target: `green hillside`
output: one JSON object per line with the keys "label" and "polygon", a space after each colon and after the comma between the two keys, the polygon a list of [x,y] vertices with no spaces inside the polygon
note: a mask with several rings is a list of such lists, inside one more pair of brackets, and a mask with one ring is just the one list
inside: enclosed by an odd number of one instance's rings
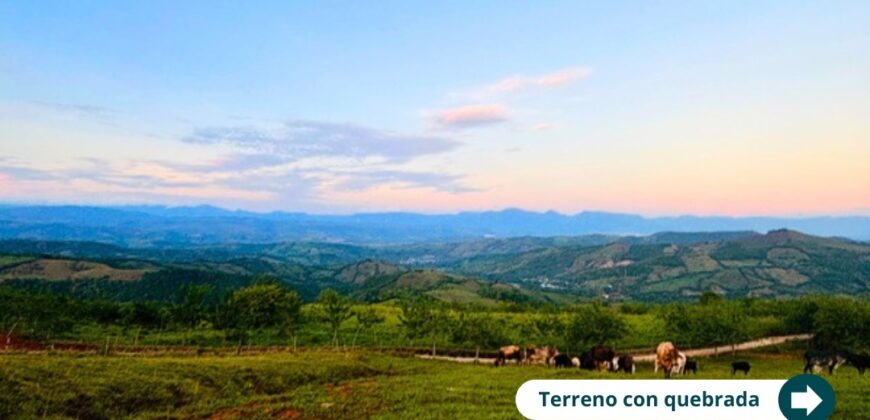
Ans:
{"label": "green hillside", "polygon": [[602,246],[584,247],[557,247],[510,255],[483,256],[462,260],[445,268],[451,271],[493,280],[513,282],[529,287],[556,290],[590,296],[606,295],[617,299],[670,300],[695,297],[707,290],[733,296],[789,296],[813,293],[866,293],[870,284],[870,246],[855,242],[811,236],[792,231],[780,230],[763,235],[744,236],[733,240],[698,243],[684,245],[659,243],[649,244],[622,241]]}

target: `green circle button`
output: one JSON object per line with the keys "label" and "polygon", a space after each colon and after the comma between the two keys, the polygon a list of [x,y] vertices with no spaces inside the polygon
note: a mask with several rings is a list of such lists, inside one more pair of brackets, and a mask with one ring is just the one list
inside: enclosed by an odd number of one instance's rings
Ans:
{"label": "green circle button", "polygon": [[816,375],[804,374],[793,377],[786,382],[780,390],[778,398],[779,407],[783,415],[789,420],[821,420],[826,419],[833,413],[835,406],[835,395],[832,386],[823,378]]}

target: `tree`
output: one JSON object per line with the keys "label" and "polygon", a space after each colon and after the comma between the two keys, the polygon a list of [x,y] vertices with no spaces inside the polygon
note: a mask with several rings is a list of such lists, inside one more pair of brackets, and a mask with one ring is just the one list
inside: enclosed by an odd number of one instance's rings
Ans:
{"label": "tree", "polygon": [[708,345],[734,344],[748,337],[748,318],[740,304],[734,302],[722,301],[717,303],[710,303],[706,305],[673,305],[665,309],[664,317],[668,334],[680,343],[691,346]]}
{"label": "tree", "polygon": [[423,338],[429,334],[431,311],[430,305],[421,299],[407,300],[401,302],[401,313],[399,317],[400,323],[405,331],[406,337],[411,340]]}
{"label": "tree", "polygon": [[475,313],[467,314],[462,311],[456,321],[456,325],[452,332],[454,342],[464,345],[468,345],[475,348],[475,361],[478,361],[481,347],[497,347],[504,341],[505,323],[496,319],[488,313]]}
{"label": "tree", "polygon": [[369,331],[377,324],[384,323],[385,317],[377,313],[373,307],[367,305],[367,307],[354,311],[358,326],[354,336],[352,347],[356,345],[356,340],[357,336],[361,330]]}
{"label": "tree", "polygon": [[699,299],[699,303],[702,305],[716,304],[721,302],[724,299],[719,295],[714,292],[710,291],[705,291],[707,292],[702,293]]}
{"label": "tree", "polygon": [[450,314],[443,310],[437,310],[433,304],[422,299],[417,299],[413,300],[407,300],[402,302],[402,312],[399,318],[400,322],[404,328],[408,338],[412,340],[424,339],[428,338],[431,342],[432,350],[432,354],[435,355],[438,341],[449,338],[452,325],[452,320]]}
{"label": "tree", "polygon": [[199,284],[197,285],[186,285],[180,290],[181,296],[175,310],[174,315],[176,322],[188,328],[192,328],[201,320],[207,318],[206,298],[213,292],[213,287],[209,284]]}
{"label": "tree", "polygon": [[341,325],[353,315],[351,308],[351,303],[350,299],[331,289],[326,289],[321,292],[316,300],[319,305],[319,315],[320,319],[327,323],[333,336],[333,344],[338,347],[338,335]]}
{"label": "tree", "polygon": [[596,345],[611,344],[623,337],[627,330],[626,324],[621,314],[596,302],[592,304],[581,305],[575,309],[569,318],[566,328],[567,343],[576,350],[584,349]]}
{"label": "tree", "polygon": [[829,297],[819,299],[818,308],[814,315],[814,332],[816,336],[816,341],[821,347],[835,351],[866,352],[870,346],[870,303],[846,298],[839,298]]}
{"label": "tree", "polygon": [[301,299],[296,292],[286,290],[276,283],[259,283],[235,291],[228,297],[225,307],[225,325],[234,337],[239,339],[240,344],[244,341],[252,330],[274,327],[278,327],[283,335],[289,335],[293,333],[300,320]]}

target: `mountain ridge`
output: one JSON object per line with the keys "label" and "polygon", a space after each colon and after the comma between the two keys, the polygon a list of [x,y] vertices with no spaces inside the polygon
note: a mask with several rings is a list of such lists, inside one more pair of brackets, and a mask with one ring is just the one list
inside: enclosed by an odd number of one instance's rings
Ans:
{"label": "mountain ridge", "polygon": [[103,242],[130,247],[157,247],[239,243],[245,244],[296,241],[310,241],[361,244],[465,241],[486,238],[577,236],[593,234],[614,235],[648,235],[660,232],[767,231],[786,228],[818,236],[833,236],[865,241],[870,240],[870,216],[823,216],[799,218],[775,217],[676,216],[650,217],[629,214],[587,211],[571,215],[554,212],[533,212],[519,209],[443,214],[426,214],[405,212],[364,213],[345,215],[323,215],[282,212],[260,213],[207,206],[189,207],[139,206],[115,207],[87,206],[7,206],[0,206],[0,239],[25,239]]}

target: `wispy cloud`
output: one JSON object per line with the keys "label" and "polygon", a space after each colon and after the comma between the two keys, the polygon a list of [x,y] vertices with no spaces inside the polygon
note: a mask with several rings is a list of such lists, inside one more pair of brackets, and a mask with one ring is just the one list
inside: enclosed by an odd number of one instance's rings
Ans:
{"label": "wispy cloud", "polygon": [[0,198],[8,195],[63,196],[65,191],[81,193],[81,197],[105,195],[134,201],[138,198],[166,202],[183,202],[199,199],[221,202],[237,200],[289,208],[310,208],[318,203],[327,203],[331,195],[344,192],[358,192],[384,187],[395,189],[427,189],[450,193],[462,193],[474,190],[464,185],[463,176],[439,171],[408,170],[408,162],[417,158],[445,152],[458,147],[460,143],[444,136],[403,134],[353,125],[302,121],[292,121],[271,126],[219,127],[204,127],[183,138],[184,142],[203,145],[204,152],[215,144],[231,149],[218,157],[203,158],[199,161],[173,161],[146,159],[115,161],[80,159],[67,162],[63,167],[32,165],[0,157],[0,178],[6,191],[0,193]]}
{"label": "wispy cloud", "polygon": [[591,73],[591,69],[587,67],[572,67],[545,74],[531,76],[523,75],[516,75],[505,78],[484,87],[483,91],[491,93],[509,93],[531,88],[550,88],[569,85],[577,81],[588,77]]}
{"label": "wispy cloud", "polygon": [[265,154],[288,160],[294,160],[312,157],[342,157],[358,159],[374,158],[393,163],[402,162],[421,156],[442,153],[455,148],[460,144],[452,139],[436,136],[403,134],[380,130],[349,124],[341,124],[307,121],[290,121],[276,127],[264,128],[246,126],[230,127],[207,127],[198,129],[183,141],[198,144],[228,144],[256,154],[261,157]]}
{"label": "wispy cloud", "polygon": [[499,104],[489,104],[487,105],[471,105],[438,111],[431,118],[436,125],[441,128],[466,128],[500,123],[506,121],[509,115],[507,108],[503,105]]}

